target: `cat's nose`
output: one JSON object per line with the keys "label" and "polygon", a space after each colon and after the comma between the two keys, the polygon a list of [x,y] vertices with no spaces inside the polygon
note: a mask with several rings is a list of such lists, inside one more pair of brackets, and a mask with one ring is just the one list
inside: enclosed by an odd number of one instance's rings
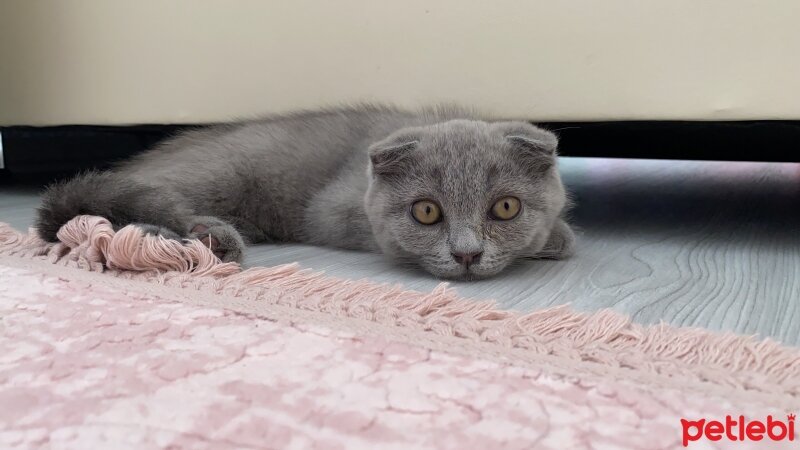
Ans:
{"label": "cat's nose", "polygon": [[467,267],[471,266],[470,265],[478,263],[481,257],[483,252],[465,253],[457,252],[459,253],[453,252],[451,254],[456,262]]}

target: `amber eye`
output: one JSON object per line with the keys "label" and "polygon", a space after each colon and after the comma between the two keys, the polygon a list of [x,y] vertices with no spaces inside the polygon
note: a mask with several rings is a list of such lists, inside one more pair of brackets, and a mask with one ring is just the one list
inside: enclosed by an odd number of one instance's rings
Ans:
{"label": "amber eye", "polygon": [[519,199],[515,197],[505,197],[500,199],[492,206],[491,213],[492,217],[498,220],[511,220],[517,216],[521,208],[521,204]]}
{"label": "amber eye", "polygon": [[441,210],[437,204],[428,200],[421,200],[414,203],[411,210],[413,216],[415,220],[424,225],[431,225],[441,221]]}

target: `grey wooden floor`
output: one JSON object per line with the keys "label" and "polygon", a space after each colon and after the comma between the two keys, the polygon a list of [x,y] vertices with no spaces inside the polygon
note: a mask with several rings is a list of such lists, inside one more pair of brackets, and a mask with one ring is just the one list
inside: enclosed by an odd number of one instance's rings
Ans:
{"label": "grey wooden floor", "polygon": [[[800,343],[800,164],[663,161],[562,158],[562,174],[577,203],[571,216],[579,229],[579,244],[576,256],[566,261],[527,261],[491,280],[452,284],[465,296],[495,299],[505,307],[520,310],[567,303],[583,311],[607,307],[632,315],[637,322],[650,323],[659,321],[769,336],[794,346]],[[440,282],[425,273],[395,267],[377,255],[297,245],[262,245],[248,249],[246,265],[271,265],[293,262],[337,276],[400,283],[414,289],[429,290]],[[22,229],[30,225],[38,196],[32,190],[0,186],[0,219]]]}

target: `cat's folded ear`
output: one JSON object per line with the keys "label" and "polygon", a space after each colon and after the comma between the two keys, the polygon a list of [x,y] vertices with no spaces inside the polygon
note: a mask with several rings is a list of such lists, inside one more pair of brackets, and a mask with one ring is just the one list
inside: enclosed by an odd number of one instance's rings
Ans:
{"label": "cat's folded ear", "polygon": [[537,172],[544,172],[554,165],[557,156],[558,138],[554,133],[525,122],[498,122],[491,126],[504,137],[515,154],[519,155],[521,161],[531,170]]}
{"label": "cat's folded ear", "polygon": [[399,174],[403,171],[404,163],[416,148],[419,142],[418,138],[414,133],[402,132],[391,136],[370,146],[368,153],[371,163],[371,170],[374,175],[386,176]]}

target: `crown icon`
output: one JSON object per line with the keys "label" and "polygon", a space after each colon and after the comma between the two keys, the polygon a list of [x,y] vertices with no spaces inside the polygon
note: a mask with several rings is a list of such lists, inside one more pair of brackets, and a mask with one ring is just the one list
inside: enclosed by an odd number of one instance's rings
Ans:
{"label": "crown icon", "polygon": [[788,413],[787,418],[790,421],[794,421],[796,417],[796,415],[794,414],[789,414]]}

